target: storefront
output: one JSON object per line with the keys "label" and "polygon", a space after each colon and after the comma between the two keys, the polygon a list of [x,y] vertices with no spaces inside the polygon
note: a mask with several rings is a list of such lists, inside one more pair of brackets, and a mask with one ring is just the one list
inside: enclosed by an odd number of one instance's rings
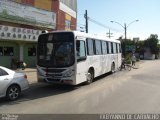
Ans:
{"label": "storefront", "polygon": [[19,58],[19,50],[18,43],[14,42],[6,41],[2,41],[1,39],[0,44],[0,65],[3,66],[7,67],[11,67],[11,59],[14,57],[18,56]]}
{"label": "storefront", "polygon": [[0,66],[4,66],[10,68],[14,67],[13,66],[13,59],[19,61],[24,61],[27,65],[27,67],[35,67],[36,65],[36,46],[39,34],[40,35],[42,31],[43,30],[48,30],[55,29],[56,27],[56,15],[54,12],[48,11],[42,9],[36,8],[33,6],[23,4],[19,4],[19,3],[7,0],[0,0]]}
{"label": "storefront", "polygon": [[[20,61],[24,61],[27,65],[29,67],[35,67],[36,63],[36,46],[38,37],[41,32],[40,30],[35,30],[23,28],[20,28],[1,25],[0,28],[0,65],[11,68],[12,64],[12,59],[16,59]],[[14,29],[14,33],[13,31]]]}

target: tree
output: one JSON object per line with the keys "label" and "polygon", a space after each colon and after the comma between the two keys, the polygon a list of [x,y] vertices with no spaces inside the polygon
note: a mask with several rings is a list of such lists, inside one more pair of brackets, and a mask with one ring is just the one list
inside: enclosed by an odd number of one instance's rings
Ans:
{"label": "tree", "polygon": [[144,54],[145,50],[144,52],[144,45],[145,41],[138,41],[136,44],[136,53]]}
{"label": "tree", "polygon": [[158,39],[158,35],[156,34],[151,34],[149,38],[146,40],[144,44],[146,48],[147,47],[150,48],[152,54],[158,54],[159,50],[158,45],[159,40]]}
{"label": "tree", "polygon": [[122,52],[124,56],[128,55],[126,54],[132,52],[133,50],[132,51],[133,47],[134,45],[135,47],[135,45],[134,41],[132,41],[129,39],[125,40],[122,40],[121,42]]}

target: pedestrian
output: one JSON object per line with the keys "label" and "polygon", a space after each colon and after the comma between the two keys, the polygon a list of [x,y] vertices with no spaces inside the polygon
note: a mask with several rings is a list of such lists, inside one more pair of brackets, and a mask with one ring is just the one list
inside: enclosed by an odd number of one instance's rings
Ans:
{"label": "pedestrian", "polygon": [[135,66],[136,58],[134,54],[132,54],[132,66]]}

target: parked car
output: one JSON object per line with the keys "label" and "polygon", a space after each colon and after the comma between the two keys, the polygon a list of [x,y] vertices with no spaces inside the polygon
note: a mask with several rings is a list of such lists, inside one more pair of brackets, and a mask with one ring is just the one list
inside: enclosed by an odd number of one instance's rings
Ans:
{"label": "parked car", "polygon": [[2,97],[6,97],[10,100],[16,100],[19,96],[21,92],[29,88],[29,86],[26,74],[22,72],[16,72],[7,68],[0,66],[0,98]]}

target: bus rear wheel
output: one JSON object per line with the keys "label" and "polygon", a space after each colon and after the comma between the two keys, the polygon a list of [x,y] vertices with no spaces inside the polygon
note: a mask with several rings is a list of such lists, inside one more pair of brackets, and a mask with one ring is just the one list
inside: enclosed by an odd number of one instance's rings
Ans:
{"label": "bus rear wheel", "polygon": [[115,65],[116,64],[112,63],[111,68],[111,73],[114,73],[115,71]]}
{"label": "bus rear wheel", "polygon": [[94,74],[92,70],[90,69],[87,74],[87,79],[86,84],[91,84],[92,83],[94,78]]}

